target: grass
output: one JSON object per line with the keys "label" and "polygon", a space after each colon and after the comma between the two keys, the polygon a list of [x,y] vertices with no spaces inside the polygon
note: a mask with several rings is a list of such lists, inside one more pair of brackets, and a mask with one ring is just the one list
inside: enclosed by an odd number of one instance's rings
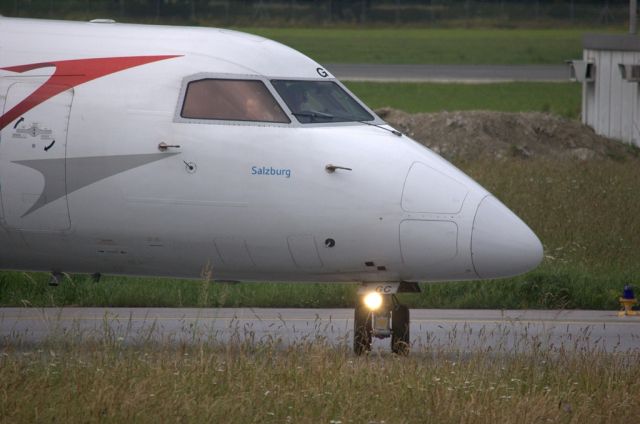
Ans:
{"label": "grass", "polygon": [[[582,37],[585,32],[595,31],[602,32],[602,27],[595,30],[585,29],[445,29],[421,28],[387,28],[381,29],[367,28],[241,28],[241,30],[273,39],[300,51],[321,63],[364,63],[397,64],[552,64],[562,65],[566,59],[582,58]],[[612,32],[608,28],[605,32]]]}
{"label": "grass", "polygon": [[402,302],[413,308],[485,309],[561,309],[614,310],[619,309],[618,298],[621,294],[623,286],[627,283],[638,281],[634,278],[640,270],[636,267],[622,270],[612,268],[608,271],[594,272],[572,267],[545,264],[538,269],[523,276],[502,280],[428,284],[422,285],[422,292],[418,295],[401,295]]}
{"label": "grass", "polygon": [[[637,276],[640,272],[640,215],[627,212],[640,210],[640,169],[637,160],[579,162],[539,160],[509,160],[499,164],[480,162],[458,165],[496,195],[528,223],[544,242],[546,257],[540,268],[524,276],[498,281],[425,284],[421,295],[406,295],[402,301],[415,308],[552,308],[617,309],[617,298],[626,282],[638,284]],[[94,306],[170,306],[231,307],[251,306],[274,307],[353,307],[356,294],[356,285],[251,283],[228,285],[197,281],[112,277],[107,277],[100,284],[94,284],[86,276],[74,276],[57,288],[47,287],[47,275],[5,272],[0,274],[0,305],[60,306],[65,305]]]}
{"label": "grass", "polygon": [[48,275],[40,273],[2,272],[0,276],[0,305],[49,306],[69,305],[86,306],[98,305],[150,307],[154,306],[181,307],[195,306],[200,307],[240,307],[248,305],[306,307],[350,306],[356,289],[354,285],[263,283],[223,284],[203,281],[107,276],[99,283],[94,283],[89,277],[82,275],[68,276],[59,287],[47,287]]}
{"label": "grass", "polygon": [[477,161],[467,164],[459,164],[468,174],[497,196],[528,224],[541,239],[545,247],[548,263],[571,266],[594,272],[600,271],[611,272],[627,270],[637,272],[640,265],[640,216],[632,212],[640,209],[640,167],[637,159],[580,162],[544,159],[534,160],[510,160],[494,164]]}
{"label": "grass", "polygon": [[[623,422],[635,418],[640,404],[640,355],[637,351],[606,353],[592,341],[551,347],[529,337],[522,338],[528,348],[513,354],[500,345],[465,353],[446,346],[415,353],[405,358],[382,353],[355,358],[346,346],[329,347],[319,339],[281,348],[272,343],[250,344],[239,341],[222,345],[212,342],[156,345],[146,342],[126,344],[119,338],[107,337],[80,343],[75,337],[50,341],[34,348],[10,340],[0,349],[0,422],[248,422],[393,423],[424,422],[520,423],[549,422]],[[466,333],[452,334],[449,340],[462,337],[481,340],[482,335]]]}
{"label": "grass", "polygon": [[535,111],[550,112],[569,118],[579,119],[581,107],[581,85],[577,83],[548,83],[528,82],[485,84],[421,83],[389,83],[347,82],[347,87],[371,108],[391,107],[411,113],[467,110],[489,110],[513,112],[524,111]]}
{"label": "grass", "polygon": [[[432,64],[563,64],[566,59],[582,58],[582,37],[585,32],[623,33],[625,26],[614,27],[608,26],[560,28],[557,21],[548,21],[547,28],[535,29],[516,28],[512,29],[493,28],[499,21],[488,16],[485,22],[476,20],[473,28],[462,28],[471,22],[450,22],[450,28],[434,28],[427,23],[415,28],[394,25],[381,28],[348,26],[310,27],[306,24],[301,27],[283,27],[279,24],[274,27],[238,27],[239,30],[274,39],[299,51],[322,63]],[[137,18],[126,17],[120,21],[178,24],[183,25],[221,26],[220,22],[206,19],[193,21],[177,16],[158,19],[142,15]],[[32,14],[51,18],[74,19],[84,21],[95,18],[96,10],[80,7],[73,13],[50,9]],[[10,16],[13,12],[11,7],[5,7],[6,16]],[[524,23],[506,20],[506,24],[517,25]],[[22,16],[30,15],[27,8],[21,12]],[[103,15],[113,13],[106,11]],[[257,21],[249,18],[252,23]]]}
{"label": "grass", "polygon": [[[356,301],[357,285],[337,284],[248,283],[230,285],[208,282],[111,276],[96,284],[84,275],[71,275],[58,288],[47,286],[48,275],[41,273],[2,272],[0,276],[0,306],[31,306],[36,307],[59,306],[161,307],[235,307],[352,308]],[[614,310],[619,308],[617,299],[626,283],[633,282],[640,271],[637,267],[619,270],[613,269],[597,272],[571,267],[546,264],[539,269],[524,276],[504,280],[423,284],[421,294],[400,295],[402,302],[413,308],[524,309],[597,309]]]}

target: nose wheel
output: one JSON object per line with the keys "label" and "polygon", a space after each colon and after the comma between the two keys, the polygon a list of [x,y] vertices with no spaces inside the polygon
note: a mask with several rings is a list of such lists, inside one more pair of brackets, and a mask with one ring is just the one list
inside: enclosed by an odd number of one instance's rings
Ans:
{"label": "nose wheel", "polygon": [[354,327],[354,351],[357,356],[367,352],[371,350],[372,336],[372,314],[366,306],[362,302],[358,302],[355,308]]}
{"label": "nose wheel", "polygon": [[[373,292],[360,295],[354,314],[354,351],[355,355],[361,355],[371,350],[371,345],[373,337],[382,339],[391,337],[391,352],[401,355],[409,354],[410,344],[410,315],[408,307],[399,303],[395,295],[383,295]],[[369,296],[377,296],[375,300]]]}
{"label": "nose wheel", "polygon": [[392,323],[391,346],[392,352],[397,354],[404,355],[409,354],[410,344],[410,314],[409,309],[407,306],[397,303],[392,312]]}

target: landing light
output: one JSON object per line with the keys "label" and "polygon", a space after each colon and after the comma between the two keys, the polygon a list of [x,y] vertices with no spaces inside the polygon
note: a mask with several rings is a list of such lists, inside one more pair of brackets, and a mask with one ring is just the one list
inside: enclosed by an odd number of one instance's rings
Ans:
{"label": "landing light", "polygon": [[377,310],[382,305],[383,299],[381,295],[376,292],[372,292],[365,295],[364,300],[364,304],[371,310]]}

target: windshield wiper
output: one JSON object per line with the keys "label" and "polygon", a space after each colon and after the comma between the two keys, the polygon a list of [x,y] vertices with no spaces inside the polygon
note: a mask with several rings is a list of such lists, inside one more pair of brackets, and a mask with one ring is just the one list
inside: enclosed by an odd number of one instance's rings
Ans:
{"label": "windshield wiper", "polygon": [[293,115],[297,117],[299,116],[302,117],[306,117],[311,118],[312,121],[318,118],[333,120],[334,116],[333,115],[317,111],[302,111],[298,112],[292,112]]}
{"label": "windshield wiper", "polygon": [[365,121],[354,119],[349,117],[339,116],[317,111],[301,111],[299,112],[292,112],[293,115],[297,117],[299,116],[311,118],[312,121],[317,118],[328,119],[330,120],[339,119],[335,122],[356,122],[371,126],[373,126],[389,132],[401,138],[402,133],[394,129],[385,128],[381,125]]}

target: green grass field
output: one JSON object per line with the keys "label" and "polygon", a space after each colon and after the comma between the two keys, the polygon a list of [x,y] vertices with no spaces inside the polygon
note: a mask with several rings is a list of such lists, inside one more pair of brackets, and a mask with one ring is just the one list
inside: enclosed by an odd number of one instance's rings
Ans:
{"label": "green grass field", "polygon": [[391,107],[412,113],[469,110],[489,110],[510,112],[529,111],[551,112],[569,118],[578,119],[580,115],[582,87],[577,83],[543,83],[531,82],[484,84],[394,83],[348,82],[347,87],[370,107],[374,108]]}
{"label": "green grass field", "polygon": [[[357,298],[357,284],[244,283],[232,285],[201,281],[107,276],[98,285],[85,275],[71,275],[58,287],[48,287],[48,274],[40,273],[2,272],[0,276],[0,306],[22,306],[45,307],[74,306],[145,307],[227,307],[352,308]],[[554,265],[546,263],[537,270],[523,276],[504,280],[423,284],[421,294],[400,295],[402,302],[413,308],[522,309],[597,309],[614,310],[619,308],[617,300],[626,282],[637,282],[640,267],[612,267],[598,271],[576,266]]]}
{"label": "green grass field", "polygon": [[[483,29],[438,29],[388,28],[384,29],[298,28],[240,28],[240,30],[263,36],[283,43],[309,56],[320,63],[363,63],[408,64],[563,64],[565,59],[582,58],[582,36],[585,32],[602,31],[604,29],[539,29],[535,30]],[[610,28],[604,32],[612,32]]]}

